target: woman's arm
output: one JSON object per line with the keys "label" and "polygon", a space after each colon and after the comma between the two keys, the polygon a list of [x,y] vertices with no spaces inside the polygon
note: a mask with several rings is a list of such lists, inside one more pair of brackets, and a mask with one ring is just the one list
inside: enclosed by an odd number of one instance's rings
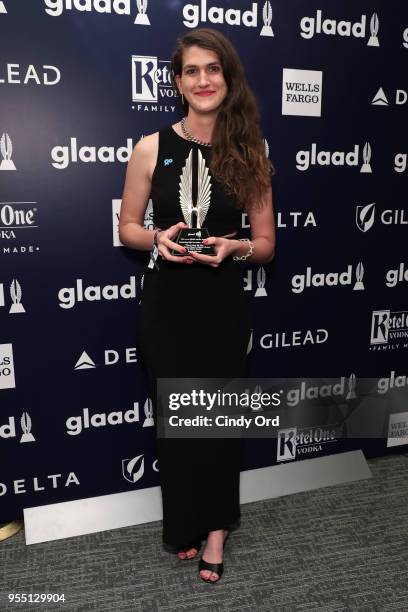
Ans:
{"label": "woman's arm", "polygon": [[[248,212],[248,216],[251,229],[251,239],[254,246],[253,255],[247,260],[254,263],[267,263],[273,259],[275,252],[276,239],[275,224],[272,200],[272,188],[270,188],[265,196],[265,203],[261,210],[254,209]],[[248,246],[245,242],[241,242],[241,246],[238,252],[234,253],[235,255],[242,256],[248,251]]]}
{"label": "woman's arm", "polygon": [[135,249],[148,251],[152,249],[153,243],[154,230],[144,230],[144,216],[151,188],[151,179],[156,161],[158,150],[158,132],[140,140],[134,148],[130,159],[128,163],[122,201],[119,226],[119,238],[124,245]]}

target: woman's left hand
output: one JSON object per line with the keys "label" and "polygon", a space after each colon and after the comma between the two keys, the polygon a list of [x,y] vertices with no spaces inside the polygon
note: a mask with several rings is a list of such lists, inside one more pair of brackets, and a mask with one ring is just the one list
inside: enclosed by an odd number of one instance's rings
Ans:
{"label": "woman's left hand", "polygon": [[188,254],[192,256],[195,261],[209,265],[212,267],[218,267],[222,261],[231,255],[235,250],[234,240],[223,237],[218,237],[210,236],[202,242],[206,245],[210,245],[214,246],[217,255],[206,255],[191,251]]}

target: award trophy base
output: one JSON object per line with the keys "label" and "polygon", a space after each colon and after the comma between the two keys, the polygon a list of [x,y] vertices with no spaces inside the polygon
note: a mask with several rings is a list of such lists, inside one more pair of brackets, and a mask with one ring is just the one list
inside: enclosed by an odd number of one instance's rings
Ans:
{"label": "award trophy base", "polygon": [[[184,228],[180,230],[175,242],[184,247],[189,251],[194,251],[201,254],[208,255],[216,255],[215,249],[213,245],[203,245],[202,240],[209,237],[209,231],[205,228]],[[184,256],[188,253],[181,253],[173,249],[171,253],[174,256]]]}

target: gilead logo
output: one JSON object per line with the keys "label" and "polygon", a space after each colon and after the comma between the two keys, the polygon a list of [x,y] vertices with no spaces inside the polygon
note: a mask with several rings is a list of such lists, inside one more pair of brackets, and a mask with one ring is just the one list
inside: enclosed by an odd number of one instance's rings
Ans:
{"label": "gilead logo", "polygon": [[[323,18],[322,10],[317,10],[315,17],[306,16],[301,19],[300,24],[300,35],[305,39],[311,39],[317,34],[336,35],[345,37],[366,38],[366,30],[367,18],[365,14],[362,15],[359,21],[354,22],[342,20],[338,21],[334,19]],[[370,20],[370,37],[366,46],[379,46],[378,36],[379,22],[377,14],[373,13]]]}
{"label": "gilead logo", "polygon": [[84,288],[82,279],[76,279],[76,283],[75,287],[63,288],[59,290],[58,294],[59,306],[64,309],[69,309],[74,307],[77,302],[88,301],[117,300],[121,298],[126,299],[136,299],[136,277],[131,275],[129,283],[121,285],[92,286],[88,286]]}

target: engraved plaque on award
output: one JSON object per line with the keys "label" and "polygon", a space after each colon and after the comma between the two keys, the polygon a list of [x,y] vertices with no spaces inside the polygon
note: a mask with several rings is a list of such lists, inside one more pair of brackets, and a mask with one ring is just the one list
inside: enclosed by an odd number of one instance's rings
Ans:
{"label": "engraved plaque on award", "polygon": [[[203,245],[202,240],[209,237],[209,232],[207,228],[203,227],[203,223],[207,214],[211,201],[211,178],[204,157],[198,148],[197,198],[195,207],[193,204],[193,150],[192,148],[180,175],[179,192],[179,200],[185,223],[190,227],[181,229],[175,241],[189,251],[193,251],[207,255],[216,255],[214,245]],[[172,250],[172,255],[177,256],[184,256],[187,254]]]}

